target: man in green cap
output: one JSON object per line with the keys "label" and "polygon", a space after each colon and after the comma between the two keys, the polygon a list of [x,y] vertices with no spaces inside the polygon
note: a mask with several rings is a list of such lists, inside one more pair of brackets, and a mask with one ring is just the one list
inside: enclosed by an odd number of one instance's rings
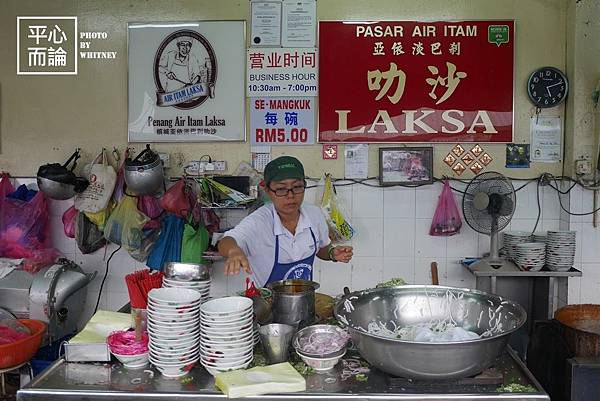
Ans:
{"label": "man in green cap", "polygon": [[264,171],[264,188],[272,203],[263,206],[245,218],[234,228],[226,232],[218,245],[219,253],[226,258],[225,265],[225,275],[239,274],[242,269],[252,276],[257,285],[263,286],[270,282],[287,279],[301,279],[312,280],[312,275],[315,256],[323,260],[339,261],[346,263],[352,258],[353,250],[350,246],[332,246],[325,216],[318,206],[303,203],[306,184],[303,164],[297,159],[290,156],[282,156],[268,163]]}

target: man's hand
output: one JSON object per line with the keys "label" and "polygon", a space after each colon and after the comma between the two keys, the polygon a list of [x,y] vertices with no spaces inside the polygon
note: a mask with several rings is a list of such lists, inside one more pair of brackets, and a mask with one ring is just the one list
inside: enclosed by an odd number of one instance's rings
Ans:
{"label": "man's hand", "polygon": [[228,252],[227,258],[225,262],[225,275],[235,275],[239,274],[242,268],[248,275],[252,273],[249,262],[246,256],[242,250],[236,247]]}
{"label": "man's hand", "polygon": [[174,73],[173,72],[169,72],[165,75],[170,79],[172,80],[176,79],[176,77]]}
{"label": "man's hand", "polygon": [[338,246],[333,249],[332,253],[335,260],[340,262],[347,263],[350,261],[353,255],[353,247],[349,246]]}

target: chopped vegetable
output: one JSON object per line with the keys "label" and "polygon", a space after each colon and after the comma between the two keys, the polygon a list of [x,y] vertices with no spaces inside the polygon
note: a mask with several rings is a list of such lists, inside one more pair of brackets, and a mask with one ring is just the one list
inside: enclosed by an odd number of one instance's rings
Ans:
{"label": "chopped vegetable", "polygon": [[181,384],[186,385],[192,383],[194,379],[192,376],[188,376],[181,378],[180,381]]}
{"label": "chopped vegetable", "polygon": [[305,377],[315,373],[315,370],[304,363],[305,362],[299,361],[301,362],[293,362],[292,365],[301,375]]}
{"label": "chopped vegetable", "polygon": [[515,393],[526,393],[537,392],[536,388],[530,385],[524,385],[517,383],[510,383],[510,384],[502,386],[497,388],[496,392]]}
{"label": "chopped vegetable", "polygon": [[405,285],[407,284],[404,279],[400,278],[393,278],[385,282],[380,283],[376,285],[376,288],[389,287]]}
{"label": "chopped vegetable", "polygon": [[367,375],[363,373],[360,373],[356,375],[355,378],[357,381],[364,382],[368,381],[368,377]]}

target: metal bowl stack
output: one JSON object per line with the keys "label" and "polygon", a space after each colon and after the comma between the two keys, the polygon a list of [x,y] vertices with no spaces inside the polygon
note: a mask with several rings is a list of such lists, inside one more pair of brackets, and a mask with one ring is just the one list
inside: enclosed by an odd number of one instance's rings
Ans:
{"label": "metal bowl stack", "polygon": [[167,288],[172,287],[192,289],[200,293],[202,303],[206,302],[210,296],[210,288],[211,284],[210,271],[207,266],[200,264],[173,262],[168,262],[164,268],[163,287]]}
{"label": "metal bowl stack", "polygon": [[[362,356],[370,363],[390,375],[421,379],[444,379],[468,377],[479,373],[491,366],[504,349],[511,334],[520,328],[526,321],[526,312],[519,304],[495,295],[474,290],[437,286],[418,286],[413,285],[363,290],[346,295],[336,304],[334,312],[337,319],[347,326],[352,339]],[[390,329],[446,320],[450,317],[459,327],[481,334],[490,330],[492,335],[472,340],[437,343],[408,341],[368,332],[369,323],[382,323]]]}

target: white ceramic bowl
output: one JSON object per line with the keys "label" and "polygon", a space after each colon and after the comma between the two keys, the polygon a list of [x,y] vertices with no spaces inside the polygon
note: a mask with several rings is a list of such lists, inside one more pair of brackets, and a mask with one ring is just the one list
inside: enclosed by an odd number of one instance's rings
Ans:
{"label": "white ceramic bowl", "polygon": [[331,358],[320,358],[308,357],[297,351],[297,353],[307,365],[311,367],[317,371],[327,371],[332,369],[339,361],[345,354],[345,352],[338,356]]}
{"label": "white ceramic bowl", "polygon": [[200,346],[200,353],[208,357],[219,357],[230,358],[241,357],[247,354],[253,350],[253,346],[244,347],[244,348],[231,349],[227,350],[221,349],[213,349],[207,348]]}
{"label": "white ceramic bowl", "polygon": [[244,369],[248,367],[252,361],[253,360],[251,360],[247,362],[238,366],[229,367],[223,368],[219,368],[208,366],[203,365],[207,372],[213,376],[215,376],[220,373],[222,372],[236,370],[240,369]]}
{"label": "white ceramic bowl", "polygon": [[253,302],[250,298],[235,296],[219,298],[204,303],[201,307],[201,313],[210,316],[231,316],[237,314],[246,313],[249,309],[251,310],[253,306]]}
{"label": "white ceramic bowl", "polygon": [[155,288],[150,291],[148,295],[148,300],[158,304],[165,304],[171,306],[178,306],[184,304],[192,304],[200,301],[200,296],[197,291],[183,288]]}
{"label": "white ceramic bowl", "polygon": [[148,366],[149,360],[149,352],[144,353],[135,355],[127,355],[117,354],[113,352],[112,354],[122,363],[125,368],[130,369],[139,369]]}
{"label": "white ceramic bowl", "polygon": [[252,361],[253,357],[253,354],[249,354],[251,355],[236,360],[232,360],[225,362],[221,362],[221,361],[203,357],[200,358],[200,361],[203,366],[206,366],[218,368],[226,368],[230,369],[244,364]]}

